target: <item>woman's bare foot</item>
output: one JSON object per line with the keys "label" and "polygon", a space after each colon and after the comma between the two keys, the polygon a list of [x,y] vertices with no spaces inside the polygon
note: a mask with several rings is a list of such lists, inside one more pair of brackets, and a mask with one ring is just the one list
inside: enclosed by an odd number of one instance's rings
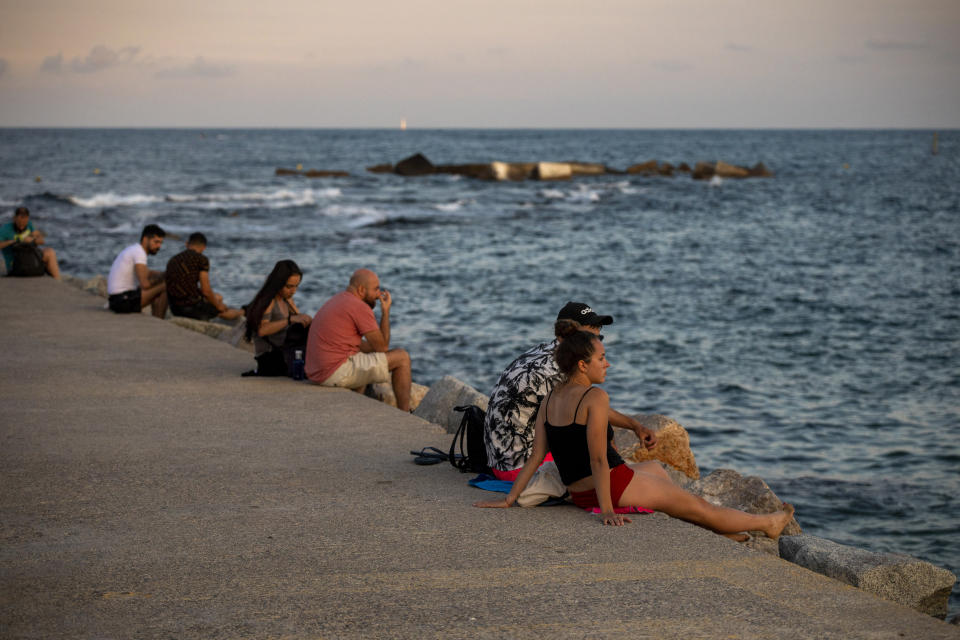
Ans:
{"label": "woman's bare foot", "polygon": [[788,503],[784,503],[784,507],[782,511],[770,515],[772,516],[770,525],[762,530],[770,539],[777,540],[784,529],[792,518],[795,510],[793,506]]}
{"label": "woman's bare foot", "polygon": [[749,534],[745,533],[726,533],[721,535],[737,542],[744,542],[750,539]]}

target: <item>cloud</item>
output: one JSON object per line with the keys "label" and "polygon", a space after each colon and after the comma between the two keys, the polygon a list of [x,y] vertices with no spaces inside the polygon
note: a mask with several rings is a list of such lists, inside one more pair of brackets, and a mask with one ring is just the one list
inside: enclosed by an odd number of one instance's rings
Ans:
{"label": "cloud", "polygon": [[724,49],[726,50],[740,53],[751,52],[753,51],[753,47],[749,45],[740,44],[740,43],[729,42],[724,45]]}
{"label": "cloud", "polygon": [[62,53],[58,53],[55,55],[47,56],[41,64],[40,69],[45,72],[58,73],[62,71],[63,63],[63,58]]}
{"label": "cloud", "polygon": [[653,61],[653,66],[660,70],[670,72],[678,72],[687,71],[693,69],[693,66],[689,63],[685,61],[676,59],[661,59]]}
{"label": "cloud", "polygon": [[140,52],[140,47],[128,46],[118,50],[114,50],[104,45],[95,45],[85,57],[75,57],[65,66],[62,52],[46,57],[41,64],[41,71],[60,73],[66,70],[76,73],[94,73],[120,65],[128,64],[135,61]]}
{"label": "cloud", "polygon": [[197,56],[191,63],[183,66],[170,67],[157,71],[155,76],[159,78],[187,78],[191,77],[210,78],[215,78],[231,76],[235,74],[235,69],[232,65],[222,64],[218,64],[207,62],[203,56]]}
{"label": "cloud", "polygon": [[9,65],[6,59],[0,58],[0,77],[2,77],[7,71],[9,67]]}
{"label": "cloud", "polygon": [[870,39],[865,42],[866,48],[881,51],[903,51],[924,50],[929,48],[928,44],[915,42],[890,40],[878,40]]}

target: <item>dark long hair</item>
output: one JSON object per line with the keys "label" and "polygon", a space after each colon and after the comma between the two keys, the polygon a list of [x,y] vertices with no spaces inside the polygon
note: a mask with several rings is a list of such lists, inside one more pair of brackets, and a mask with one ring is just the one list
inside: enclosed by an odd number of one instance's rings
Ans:
{"label": "dark long hair", "polygon": [[574,331],[564,336],[556,348],[554,356],[561,373],[568,377],[576,371],[579,360],[590,360],[595,350],[595,342],[599,340],[598,336],[592,333],[584,331]]}
{"label": "dark long hair", "polygon": [[294,275],[302,276],[302,272],[296,263],[292,260],[280,260],[276,264],[259,291],[246,308],[246,327],[245,336],[248,341],[258,334],[259,327],[266,309],[284,286],[289,278]]}

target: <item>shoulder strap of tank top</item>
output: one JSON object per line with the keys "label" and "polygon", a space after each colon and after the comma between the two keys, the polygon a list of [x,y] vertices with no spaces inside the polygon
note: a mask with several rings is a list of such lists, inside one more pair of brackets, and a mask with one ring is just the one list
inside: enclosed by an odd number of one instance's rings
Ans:
{"label": "shoulder strap of tank top", "polygon": [[594,387],[590,386],[582,395],[575,410],[574,415],[572,418],[571,423],[576,423],[576,418],[578,414],[580,406],[584,398]]}
{"label": "shoulder strap of tank top", "polygon": [[547,419],[548,413],[548,409],[549,401],[552,396],[552,392],[553,390],[551,389],[544,401],[544,408],[545,412],[544,414],[545,418],[545,422],[549,422],[548,417]]}

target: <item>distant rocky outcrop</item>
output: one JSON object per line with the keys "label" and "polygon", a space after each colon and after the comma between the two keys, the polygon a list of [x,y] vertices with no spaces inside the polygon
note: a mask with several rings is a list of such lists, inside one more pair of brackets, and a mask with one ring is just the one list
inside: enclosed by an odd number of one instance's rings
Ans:
{"label": "distant rocky outcrop", "polygon": [[714,175],[731,178],[768,177],[774,175],[761,163],[757,163],[751,170],[721,161],[712,163],[698,162],[693,170],[685,161],[675,167],[672,163],[652,160],[632,165],[624,171],[612,168],[603,164],[573,161],[555,162],[542,161],[536,162],[510,162],[494,161],[482,163],[435,165],[423,154],[419,152],[395,164],[385,163],[367,167],[367,171],[375,173],[392,173],[404,176],[419,176],[439,174],[461,175],[475,179],[500,181],[539,180],[568,180],[572,178],[617,174],[671,177],[675,172],[690,173],[696,179],[711,179]]}
{"label": "distant rocky outcrop", "polygon": [[417,153],[400,161],[394,168],[394,172],[399,175],[406,176],[417,176],[433,174],[436,170],[433,164],[422,153]]}
{"label": "distant rocky outcrop", "polygon": [[651,176],[656,175],[671,177],[674,172],[674,168],[672,164],[666,162],[660,163],[656,160],[649,161],[633,165],[626,169],[626,173],[633,175],[638,174]]}
{"label": "distant rocky outcrop", "polygon": [[274,171],[276,176],[298,176],[310,178],[337,177],[349,177],[349,173],[345,171],[335,170],[325,170],[309,169],[305,171],[294,169],[278,168]]}
{"label": "distant rocky outcrop", "polygon": [[697,162],[692,172],[692,178],[699,180],[708,180],[714,177],[740,179],[754,177],[773,177],[773,173],[761,162],[759,162],[751,168],[747,168],[720,161],[713,163]]}

